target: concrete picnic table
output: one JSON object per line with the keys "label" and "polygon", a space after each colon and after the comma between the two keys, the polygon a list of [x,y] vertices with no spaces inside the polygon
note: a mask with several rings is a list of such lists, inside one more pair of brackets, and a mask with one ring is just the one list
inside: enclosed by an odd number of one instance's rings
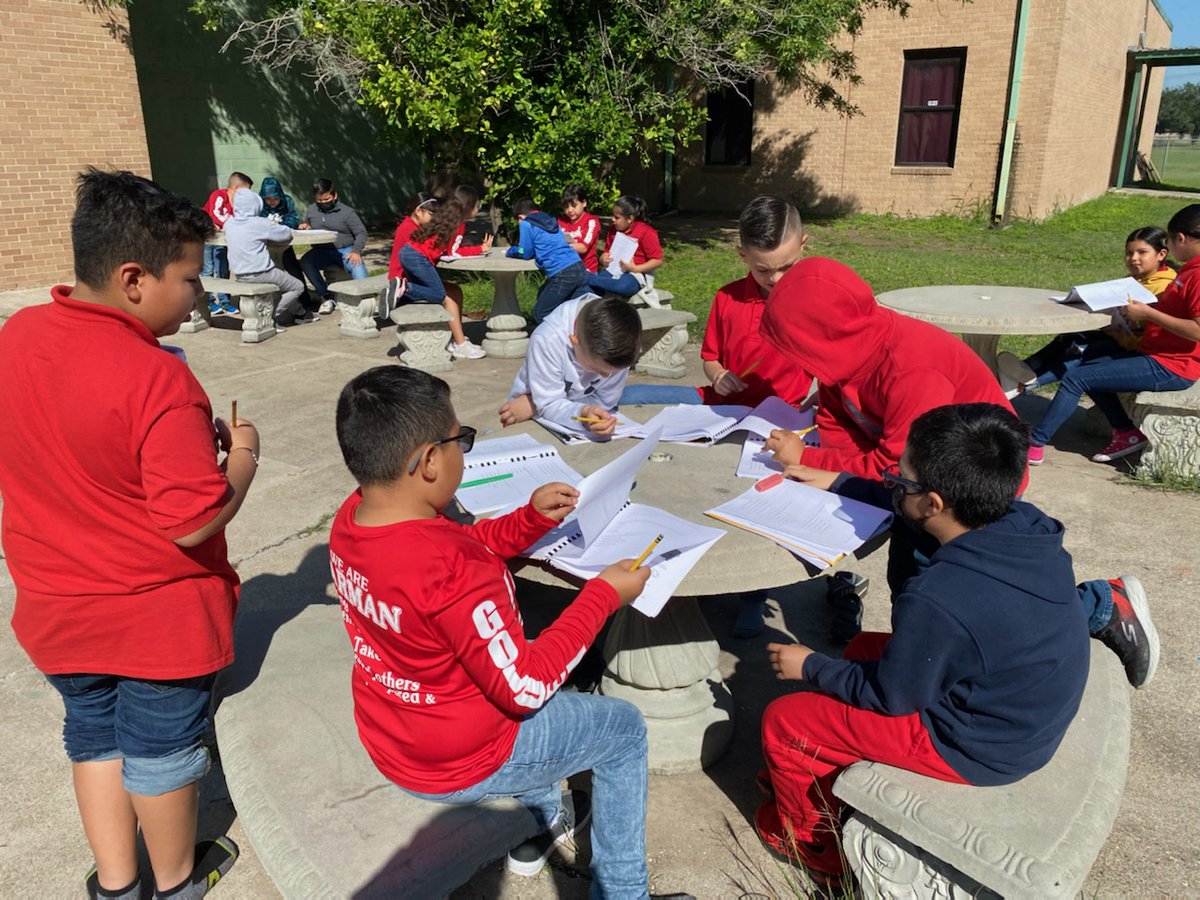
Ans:
{"label": "concrete picnic table", "polygon": [[1064,296],[1068,291],[1037,288],[979,285],[942,285],[899,289],[877,295],[878,302],[888,308],[960,335],[965,343],[975,351],[995,375],[999,337],[1006,334],[1051,335],[1099,329],[1110,323],[1109,313],[1095,313],[1082,306],[1056,303],[1050,295]]}
{"label": "concrete picnic table", "polygon": [[504,358],[521,358],[525,356],[528,344],[528,336],[525,330],[526,321],[520,310],[516,293],[516,281],[519,273],[537,270],[534,261],[507,257],[503,247],[494,247],[485,253],[440,261],[437,267],[449,270],[487,272],[492,276],[494,293],[487,324],[488,331],[481,345],[489,355]]}
{"label": "concrete picnic table", "polygon": [[[266,242],[267,249],[275,265],[280,268],[284,268],[283,261],[283,255],[295,243],[305,245],[332,244],[336,242],[337,236],[336,232],[324,229],[292,229],[292,238],[287,241],[270,241]],[[212,239],[206,242],[211,245],[228,246],[223,230],[218,230]]]}

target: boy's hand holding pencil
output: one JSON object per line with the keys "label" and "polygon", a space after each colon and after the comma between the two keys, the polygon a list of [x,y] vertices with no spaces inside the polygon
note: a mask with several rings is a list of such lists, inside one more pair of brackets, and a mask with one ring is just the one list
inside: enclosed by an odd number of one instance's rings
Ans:
{"label": "boy's hand holding pencil", "polygon": [[538,513],[557,522],[561,522],[575,509],[579,496],[578,490],[564,483],[558,482],[553,482],[542,486],[533,492],[529,502]]}
{"label": "boy's hand holding pencil", "polygon": [[765,444],[765,449],[773,454],[773,459],[784,466],[799,465],[805,446],[802,436],[793,431],[785,429],[773,429]]}
{"label": "boy's hand holding pencil", "polygon": [[623,559],[609,566],[601,572],[598,578],[606,582],[614,588],[620,597],[623,606],[627,605],[640,595],[651,574],[652,569],[646,565],[633,569],[634,559]]}
{"label": "boy's hand holding pencil", "polygon": [[231,407],[231,416],[228,422],[218,417],[215,421],[219,447],[228,455],[239,449],[249,450],[257,465],[260,448],[260,437],[254,424],[238,414],[237,401],[233,400]]}
{"label": "boy's hand holding pencil", "polygon": [[727,396],[738,393],[746,389],[747,385],[742,379],[731,370],[725,369],[713,380],[712,385],[717,394],[721,396]]}
{"label": "boy's hand holding pencil", "polygon": [[572,418],[585,425],[590,432],[598,436],[611,436],[614,432],[618,419],[605,409],[596,405],[584,405],[581,410],[579,416]]}

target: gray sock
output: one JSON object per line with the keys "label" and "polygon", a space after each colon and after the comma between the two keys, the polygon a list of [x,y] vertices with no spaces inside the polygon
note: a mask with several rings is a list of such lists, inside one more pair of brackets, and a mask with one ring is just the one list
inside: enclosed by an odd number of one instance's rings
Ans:
{"label": "gray sock", "polygon": [[226,874],[236,860],[239,852],[235,843],[227,835],[214,840],[202,842],[196,846],[194,869],[190,877],[180,884],[167,890],[156,890],[154,896],[163,900],[199,900]]}

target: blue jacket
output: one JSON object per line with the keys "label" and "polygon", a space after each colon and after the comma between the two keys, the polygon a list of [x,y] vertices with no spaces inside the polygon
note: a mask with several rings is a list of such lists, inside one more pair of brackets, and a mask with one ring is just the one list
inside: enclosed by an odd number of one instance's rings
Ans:
{"label": "blue jacket", "polygon": [[[1087,623],[1078,596],[1070,557],[1062,545],[1064,526],[1028,503],[1016,502],[1001,521],[966,533],[937,548],[926,571],[908,580],[892,607],[892,638],[878,661],[848,661],[814,653],[805,662],[803,675],[814,687],[857,707],[897,716],[918,712],[937,751],[962,778],[976,785],[1011,784],[1045,765],[1051,759],[1079,706],[1088,673],[1090,653]],[[837,492],[852,494],[859,479],[849,479]]]}
{"label": "blue jacket", "polygon": [[519,243],[508,248],[506,256],[534,260],[548,277],[552,277],[572,265],[581,262],[579,255],[568,243],[557,222],[551,215],[535,210],[519,222]]}
{"label": "blue jacket", "polygon": [[[277,178],[270,176],[263,178],[260,191],[260,196],[263,201],[263,208],[259,215],[271,219],[292,229],[297,228],[300,220],[299,214],[291,197],[283,191]],[[269,206],[266,201],[272,197],[279,199],[280,203],[274,207]]]}

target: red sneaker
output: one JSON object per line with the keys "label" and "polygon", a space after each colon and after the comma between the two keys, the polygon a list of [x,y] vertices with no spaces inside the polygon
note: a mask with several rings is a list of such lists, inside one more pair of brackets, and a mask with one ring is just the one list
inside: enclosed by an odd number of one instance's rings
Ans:
{"label": "red sneaker", "polygon": [[1114,430],[1111,442],[1101,451],[1091,457],[1092,461],[1099,462],[1109,462],[1142,450],[1149,443],[1147,437],[1139,430],[1135,428],[1126,430]]}
{"label": "red sneaker", "polygon": [[835,840],[825,844],[803,842],[794,837],[782,823],[774,800],[766,800],[756,810],[754,821],[756,832],[768,849],[786,861],[803,866],[814,881],[823,886],[838,886],[847,876],[843,857]]}

